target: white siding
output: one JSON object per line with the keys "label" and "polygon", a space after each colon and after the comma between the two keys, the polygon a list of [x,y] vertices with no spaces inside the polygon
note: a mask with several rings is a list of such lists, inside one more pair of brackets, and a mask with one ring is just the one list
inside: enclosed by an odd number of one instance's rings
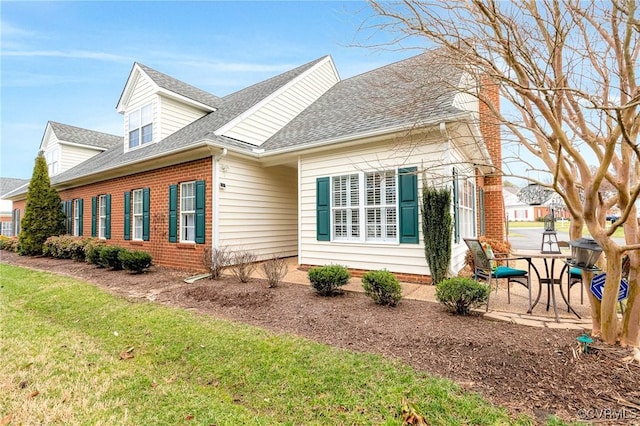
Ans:
{"label": "white siding", "polygon": [[[445,163],[450,157],[449,144],[441,140],[432,139],[420,144],[399,143],[392,141],[333,151],[327,153],[304,155],[300,157],[300,182],[299,186],[300,218],[300,240],[299,263],[312,265],[341,264],[350,268],[370,270],[385,268],[393,272],[429,275],[430,274],[424,255],[424,246],[420,221],[420,244],[340,242],[316,241],[316,178],[347,174],[359,171],[384,170],[416,166],[419,171],[426,170],[428,182],[437,185],[442,184],[450,168]],[[463,263],[464,251],[457,247],[453,254],[452,264],[454,269],[459,269]],[[418,194],[422,192],[422,176],[418,175]]]}
{"label": "white siding", "polygon": [[218,185],[224,182],[225,188],[220,189],[219,245],[233,250],[244,249],[255,252],[262,260],[276,255],[285,256],[295,256],[297,252],[297,238],[298,234],[297,217],[297,170],[289,167],[277,167],[265,168],[255,161],[241,159],[230,155],[220,161],[220,173]]}
{"label": "white siding", "polygon": [[101,150],[97,149],[84,148],[80,147],[61,144],[60,147],[60,172],[65,171],[83,162],[97,154],[101,152]]}
{"label": "white siding", "polygon": [[207,112],[189,105],[186,105],[173,99],[168,98],[164,96],[159,96],[159,126],[157,126],[160,140],[165,138],[170,135],[207,114]]}
{"label": "white siding", "polygon": [[221,132],[226,136],[253,144],[260,145],[284,126],[317,99],[338,81],[331,61],[327,60],[317,67],[313,68],[305,75],[290,86],[270,99],[256,110],[251,112],[230,128]]}
{"label": "white siding", "polygon": [[136,82],[134,87],[125,112],[124,113],[124,139],[125,149],[128,149],[128,141],[129,125],[128,121],[129,117],[129,113],[150,103],[153,104],[153,138],[152,142],[160,141],[159,136],[160,133],[158,123],[158,97],[155,93],[157,88],[153,82],[141,72]]}

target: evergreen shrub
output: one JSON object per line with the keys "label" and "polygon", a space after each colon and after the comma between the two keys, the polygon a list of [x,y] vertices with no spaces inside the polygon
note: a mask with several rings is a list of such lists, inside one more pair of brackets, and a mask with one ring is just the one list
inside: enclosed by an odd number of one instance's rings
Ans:
{"label": "evergreen shrub", "polygon": [[330,296],[338,293],[338,288],[347,284],[351,277],[350,273],[345,266],[338,265],[326,265],[324,266],[311,268],[308,272],[308,278],[317,293],[323,296]]}
{"label": "evergreen shrub", "polygon": [[447,309],[456,314],[465,315],[469,314],[470,309],[478,307],[487,303],[490,292],[490,287],[486,285],[469,278],[459,277],[454,277],[442,281],[436,285],[436,299],[447,307]]}
{"label": "evergreen shrub", "polygon": [[108,267],[114,270],[122,270],[122,263],[119,259],[119,254],[126,249],[120,248],[122,247],[106,245],[101,248],[99,257],[99,261],[102,266],[106,268]]}
{"label": "evergreen shrub", "polygon": [[123,268],[123,269],[137,273],[141,273],[145,270],[152,266],[152,256],[148,253],[144,251],[132,250],[121,250],[118,254],[118,258]]}
{"label": "evergreen shrub", "polygon": [[396,306],[402,297],[402,288],[398,280],[391,272],[384,270],[379,270],[377,271],[370,271],[364,274],[362,278],[362,284],[366,295],[372,298],[377,304],[389,306]]}

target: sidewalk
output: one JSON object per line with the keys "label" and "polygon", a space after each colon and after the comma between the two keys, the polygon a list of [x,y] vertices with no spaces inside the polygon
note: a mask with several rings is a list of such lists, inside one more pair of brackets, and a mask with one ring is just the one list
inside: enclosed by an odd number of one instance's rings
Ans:
{"label": "sidewalk", "polygon": [[[579,319],[574,315],[567,312],[567,307],[556,288],[556,298],[560,322],[555,322],[553,308],[552,306],[546,311],[547,300],[546,287],[543,287],[540,301],[531,314],[526,313],[529,305],[527,288],[514,283],[511,288],[511,304],[507,303],[507,288],[501,286],[497,292],[493,290],[489,299],[490,311],[485,313],[484,308],[477,310],[488,319],[509,322],[529,326],[557,329],[591,330],[590,310],[586,293],[584,295],[584,304],[580,304],[580,289],[578,285],[572,288],[570,296],[570,303],[583,319]],[[403,290],[403,299],[427,301],[437,303],[435,296],[435,286],[409,283],[401,283]],[[296,284],[310,285],[307,276],[307,272],[298,269],[298,261],[295,257],[288,260],[289,271],[283,281]],[[347,285],[341,288],[347,291],[364,292],[360,278],[353,277]],[[534,273],[532,293],[534,301],[538,290],[538,284]],[[526,264],[516,266],[525,269]]]}

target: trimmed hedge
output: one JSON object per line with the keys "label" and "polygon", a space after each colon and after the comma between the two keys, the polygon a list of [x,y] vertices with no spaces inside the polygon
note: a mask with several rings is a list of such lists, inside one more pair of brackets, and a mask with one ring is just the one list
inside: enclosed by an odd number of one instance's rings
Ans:
{"label": "trimmed hedge", "polygon": [[446,279],[437,284],[435,296],[438,301],[446,306],[448,310],[456,314],[465,315],[469,314],[471,308],[475,308],[487,303],[491,291],[489,286],[478,282],[470,278],[454,277],[455,278]]}
{"label": "trimmed hedge", "polygon": [[311,268],[308,272],[308,278],[310,281],[313,288],[315,289],[317,293],[323,296],[330,296],[339,293],[338,288],[347,284],[351,277],[350,273],[346,267],[338,265],[326,265],[324,266]]}
{"label": "trimmed hedge", "polygon": [[89,245],[93,244],[93,238],[78,237],[67,235],[63,235],[61,236],[57,236],[49,237],[43,245],[43,255],[61,259],[72,259],[78,261],[86,261],[86,252]]}
{"label": "trimmed hedge", "polygon": [[391,306],[396,306],[402,297],[402,288],[398,280],[391,272],[384,270],[379,270],[377,271],[370,271],[364,274],[362,278],[362,284],[366,295],[372,298],[377,304]]}
{"label": "trimmed hedge", "polygon": [[118,258],[123,268],[123,269],[131,271],[135,273],[141,273],[145,270],[152,266],[152,258],[150,254],[144,251],[139,251],[135,250],[131,251],[127,250],[121,250],[118,255]]}
{"label": "trimmed hedge", "polygon": [[16,237],[9,237],[0,235],[0,249],[13,252],[17,252],[18,250],[18,238]]}

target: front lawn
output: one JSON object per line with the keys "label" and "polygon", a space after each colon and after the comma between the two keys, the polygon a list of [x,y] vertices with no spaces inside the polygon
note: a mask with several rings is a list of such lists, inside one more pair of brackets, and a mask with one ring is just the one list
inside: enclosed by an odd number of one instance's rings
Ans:
{"label": "front lawn", "polygon": [[[0,421],[12,424],[116,424],[120,425],[165,424],[239,425],[244,424],[402,424],[401,407],[404,399],[415,405],[416,411],[424,415],[429,425],[486,424],[514,424],[506,414],[475,395],[466,393],[451,382],[418,373],[407,366],[376,355],[359,354],[336,349],[293,336],[270,333],[261,329],[150,303],[137,303],[114,297],[78,280],[1,264],[0,314],[2,319],[2,350],[0,354]],[[530,424],[529,420],[521,419],[518,424]]]}

